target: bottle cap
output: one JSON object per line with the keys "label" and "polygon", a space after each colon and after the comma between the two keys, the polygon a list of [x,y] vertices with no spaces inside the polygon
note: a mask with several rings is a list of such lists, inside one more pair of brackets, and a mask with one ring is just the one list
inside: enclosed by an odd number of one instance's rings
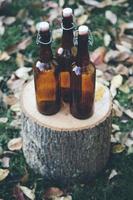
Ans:
{"label": "bottle cap", "polygon": [[42,31],[46,31],[49,30],[49,23],[47,22],[41,22],[37,24],[36,27],[36,28],[38,32]]}
{"label": "bottle cap", "polygon": [[79,35],[81,35],[88,34],[89,30],[87,26],[83,25],[81,25],[81,27],[80,25],[78,29]]}
{"label": "bottle cap", "polygon": [[63,17],[68,17],[72,15],[72,9],[70,8],[66,8],[64,9],[63,10]]}

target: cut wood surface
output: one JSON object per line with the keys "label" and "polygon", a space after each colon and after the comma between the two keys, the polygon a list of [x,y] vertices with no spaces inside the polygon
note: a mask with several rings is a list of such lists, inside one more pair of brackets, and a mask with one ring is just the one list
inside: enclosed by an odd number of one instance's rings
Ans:
{"label": "cut wood surface", "polygon": [[35,82],[31,81],[24,87],[21,98],[22,114],[22,126],[23,148],[24,154],[27,161],[30,167],[34,169],[36,173],[42,174],[45,178],[52,179],[66,180],[79,179],[90,178],[94,176],[105,167],[106,164],[109,157],[110,147],[111,119],[111,99],[109,89],[99,83],[96,84],[95,102],[94,109],[94,113],[92,117],[88,119],[84,120],[80,120],[75,118],[70,114],[69,110],[69,106],[66,104],[62,104],[61,110],[56,114],[51,116],[47,116],[40,114],[37,110],[35,96],[34,83]]}

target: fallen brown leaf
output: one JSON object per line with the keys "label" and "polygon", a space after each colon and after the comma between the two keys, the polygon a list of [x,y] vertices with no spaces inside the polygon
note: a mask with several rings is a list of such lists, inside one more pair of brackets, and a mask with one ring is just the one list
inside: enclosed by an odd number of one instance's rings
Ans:
{"label": "fallen brown leaf", "polygon": [[5,26],[4,26],[2,21],[0,21],[0,36],[2,36],[5,32]]}
{"label": "fallen brown leaf", "polygon": [[125,93],[126,94],[127,94],[131,91],[130,90],[127,82],[124,83],[124,84],[119,87],[119,90]]}
{"label": "fallen brown leaf", "polygon": [[119,44],[115,44],[116,48],[121,52],[124,52],[131,53],[131,50],[126,46]]}
{"label": "fallen brown leaf", "polygon": [[108,178],[110,180],[115,176],[118,174],[116,170],[114,169],[113,169],[110,174]]}
{"label": "fallen brown leaf", "polygon": [[8,149],[12,151],[16,150],[20,150],[22,147],[23,142],[22,144],[22,139],[20,136],[19,138],[15,138],[9,141],[8,144]]}
{"label": "fallen brown leaf", "polygon": [[23,193],[19,187],[18,186],[14,186],[16,187],[13,189],[13,196],[14,196],[16,200],[26,200]]}
{"label": "fallen brown leaf", "polygon": [[13,24],[16,20],[16,18],[12,16],[4,18],[3,23],[6,23],[4,24],[9,25]]}
{"label": "fallen brown leaf", "polygon": [[106,19],[112,23],[113,25],[116,24],[117,20],[117,18],[116,13],[115,15],[112,11],[108,10],[105,12],[105,15]]}
{"label": "fallen brown leaf", "polygon": [[124,23],[120,25],[120,29],[121,29],[120,35],[123,35],[125,31],[125,30],[129,29],[133,29],[133,22],[128,22],[130,23]]}
{"label": "fallen brown leaf", "polygon": [[19,50],[25,50],[27,47],[28,46],[30,45],[32,41],[31,37],[27,37],[29,38],[26,38],[19,43],[7,48],[7,53],[10,55],[18,51]]}
{"label": "fallen brown leaf", "polygon": [[99,2],[95,0],[84,0],[82,1],[88,5],[98,8],[103,8],[107,6],[108,6],[112,5],[110,6],[115,5],[113,6],[121,4],[127,1],[128,0],[119,0],[111,1],[113,0],[108,1],[104,0],[104,1]]}
{"label": "fallen brown leaf", "polygon": [[14,95],[10,95],[8,96],[4,95],[3,100],[5,104],[11,106],[17,103],[18,101],[18,100]]}
{"label": "fallen brown leaf", "polygon": [[114,145],[112,149],[112,153],[121,153],[125,150],[125,146],[121,144],[116,144],[118,145]]}
{"label": "fallen brown leaf", "polygon": [[9,170],[7,169],[0,169],[0,181],[4,180],[8,175],[9,174]]}
{"label": "fallen brown leaf", "polygon": [[115,76],[114,76],[111,82],[111,86],[116,87],[114,88],[119,88],[121,85],[123,81],[123,77],[121,75],[117,75]]}
{"label": "fallen brown leaf", "polygon": [[115,72],[118,74],[119,74],[123,75],[128,76],[129,71],[127,67],[122,64],[120,64],[115,68]]}
{"label": "fallen brown leaf", "polygon": [[118,52],[120,51],[115,50],[111,50],[113,49],[109,50],[106,54],[104,58],[104,61],[107,63],[112,60],[113,60],[118,57],[120,53]]}
{"label": "fallen brown leaf", "polygon": [[111,41],[111,37],[107,32],[104,36],[104,44],[107,48],[108,47]]}
{"label": "fallen brown leaf", "polygon": [[52,199],[56,197],[60,197],[64,194],[63,191],[56,187],[52,187],[48,189],[44,194],[44,198],[47,199]]}
{"label": "fallen brown leaf", "polygon": [[16,62],[19,68],[20,67],[24,67],[24,55],[18,52],[16,58]]}
{"label": "fallen brown leaf", "polygon": [[79,26],[85,23],[86,23],[87,19],[88,19],[88,15],[87,14],[83,14],[85,15],[81,15],[77,20],[77,23]]}
{"label": "fallen brown leaf", "polygon": [[7,123],[8,119],[7,117],[1,117],[0,119],[0,123]]}
{"label": "fallen brown leaf", "polygon": [[35,200],[35,189],[32,189],[32,190],[27,187],[19,185],[19,187],[21,190],[29,199],[34,200]]}
{"label": "fallen brown leaf", "polygon": [[124,109],[123,111],[126,115],[132,119],[133,119],[133,111],[132,111],[129,109]]}
{"label": "fallen brown leaf", "polygon": [[119,62],[127,60],[130,56],[130,54],[126,52],[119,52],[119,54],[117,56],[115,60]]}
{"label": "fallen brown leaf", "polygon": [[96,65],[99,65],[103,63],[106,51],[106,48],[104,47],[99,47],[92,53],[91,58],[92,62]]}
{"label": "fallen brown leaf", "polygon": [[15,75],[19,78],[21,79],[28,80],[29,78],[29,74],[28,73],[33,69],[31,68],[26,67],[22,67],[20,68],[15,71]]}
{"label": "fallen brown leaf", "polygon": [[10,158],[8,157],[3,157],[2,160],[2,167],[5,168],[9,168],[9,166]]}
{"label": "fallen brown leaf", "polygon": [[0,52],[0,61],[6,61],[10,59],[10,57],[7,52],[3,51],[5,52]]}

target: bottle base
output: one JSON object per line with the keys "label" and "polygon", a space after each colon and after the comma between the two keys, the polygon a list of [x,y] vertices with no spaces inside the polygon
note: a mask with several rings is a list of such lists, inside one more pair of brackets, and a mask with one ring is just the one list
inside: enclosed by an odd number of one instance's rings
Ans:
{"label": "bottle base", "polygon": [[37,105],[37,108],[40,113],[44,115],[53,115],[57,113],[60,109],[60,105],[55,104],[57,105],[53,104],[55,103],[46,102],[44,103],[40,103],[42,104]]}
{"label": "bottle base", "polygon": [[93,109],[86,113],[82,111],[81,113],[81,111],[77,111],[73,110],[70,108],[71,115],[76,118],[79,119],[84,120],[89,118],[93,115],[94,111],[94,109]]}

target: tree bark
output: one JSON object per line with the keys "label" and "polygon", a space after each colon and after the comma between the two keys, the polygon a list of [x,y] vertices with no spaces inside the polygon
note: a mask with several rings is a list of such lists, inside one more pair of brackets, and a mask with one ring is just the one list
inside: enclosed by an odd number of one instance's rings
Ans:
{"label": "tree bark", "polygon": [[23,151],[27,162],[32,169],[37,173],[41,174],[46,178],[52,180],[71,181],[76,179],[83,180],[86,178],[90,179],[103,169],[105,167],[109,157],[110,147],[111,119],[111,99],[109,91],[106,87],[100,84],[97,84],[98,86],[96,91],[94,113],[92,117],[86,120],[80,120],[72,117],[69,111],[69,106],[63,103],[61,111],[55,115],[49,116],[45,116],[39,113],[36,108],[35,94],[34,89],[34,84],[32,80],[25,86],[23,90],[21,99],[22,111],[22,127],[23,147]]}

